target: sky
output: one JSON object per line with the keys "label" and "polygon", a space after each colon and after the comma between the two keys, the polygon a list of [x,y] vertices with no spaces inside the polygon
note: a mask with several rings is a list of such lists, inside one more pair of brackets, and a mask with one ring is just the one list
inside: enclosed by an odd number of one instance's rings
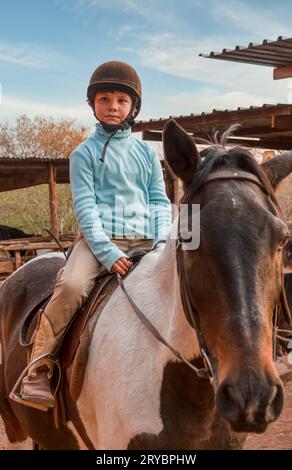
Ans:
{"label": "sky", "polygon": [[246,46],[251,42],[260,42],[264,39],[276,40],[279,35],[292,37],[292,1],[280,0],[275,4],[274,0],[223,0],[36,0],[0,0],[0,80],[1,86],[0,123],[11,122],[23,112],[32,117],[39,115],[70,118],[87,125],[94,124],[94,118],[86,102],[86,91],[90,76],[98,65],[108,60],[120,60],[130,63],[140,75],[143,88],[143,103],[139,119],[146,119],[212,111],[212,109],[235,109],[239,106],[246,107],[268,103],[283,103],[292,102],[292,79],[272,81],[273,68],[199,58],[199,53],[207,53],[241,45]]}

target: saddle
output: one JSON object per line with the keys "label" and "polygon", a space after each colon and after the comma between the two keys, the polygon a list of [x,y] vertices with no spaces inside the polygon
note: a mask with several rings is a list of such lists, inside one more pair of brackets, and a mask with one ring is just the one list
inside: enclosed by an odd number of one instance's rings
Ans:
{"label": "saddle", "polygon": [[[65,423],[69,418],[81,430],[82,424],[77,422],[79,417],[77,408],[75,404],[81,392],[88,356],[89,348],[95,326],[103,309],[118,286],[118,280],[115,273],[102,272],[96,279],[95,285],[86,301],[83,305],[74,315],[67,327],[63,337],[60,342],[54,354],[57,358],[61,375],[59,378],[60,385],[56,397],[56,406],[54,409],[55,424],[58,428],[60,419]],[[39,317],[52,296],[55,287],[52,284],[50,290],[46,292],[42,299],[38,299],[38,304],[28,312],[20,330],[20,344],[25,347],[29,347],[33,344],[31,340]],[[142,258],[147,252],[140,249],[133,249],[128,252],[128,256],[133,264],[131,271],[137,266]],[[86,433],[82,432],[82,436],[86,437]],[[26,337],[30,338],[29,342]]]}
{"label": "saddle", "polygon": [[[84,345],[84,340],[83,335],[87,337],[90,343],[91,336],[88,336],[88,329],[92,332],[102,310],[119,284],[115,273],[103,272],[96,278],[95,284],[87,299],[80,309],[76,312],[68,325],[64,334],[57,348],[56,353],[58,356],[62,370],[68,370],[73,363],[77,352],[80,345]],[[38,323],[38,318],[50,300],[54,291],[54,286],[51,285],[49,291],[47,290],[44,297],[38,300],[38,304],[28,312],[21,327],[20,336],[20,344],[25,347],[31,346],[32,342],[27,342],[27,337],[33,338],[34,329]],[[140,249],[133,249],[128,252],[128,256],[133,264],[131,271],[137,266],[142,258],[147,252]],[[75,394],[75,399],[79,397]]]}

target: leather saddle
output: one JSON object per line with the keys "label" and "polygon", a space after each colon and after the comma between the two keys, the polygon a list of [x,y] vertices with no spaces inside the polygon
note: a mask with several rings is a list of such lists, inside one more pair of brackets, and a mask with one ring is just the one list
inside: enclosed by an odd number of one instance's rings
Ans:
{"label": "leather saddle", "polygon": [[[103,309],[113,293],[118,286],[118,281],[115,273],[110,273],[106,271],[101,273],[96,279],[95,285],[86,301],[83,305],[74,315],[67,327],[63,337],[60,342],[54,354],[58,359],[62,372],[67,371],[70,394],[74,400],[77,400],[81,390],[85,368],[87,360],[89,346],[94,328]],[[35,327],[38,323],[38,319],[53,294],[54,288],[52,285],[50,292],[46,292],[46,297],[40,300],[36,306],[27,314],[20,331],[20,344],[25,347],[31,346],[33,342],[27,342],[27,337],[32,338]],[[142,258],[147,252],[141,249],[132,249],[127,254],[133,265],[130,272],[137,266]],[[67,251],[67,260],[70,255]]]}

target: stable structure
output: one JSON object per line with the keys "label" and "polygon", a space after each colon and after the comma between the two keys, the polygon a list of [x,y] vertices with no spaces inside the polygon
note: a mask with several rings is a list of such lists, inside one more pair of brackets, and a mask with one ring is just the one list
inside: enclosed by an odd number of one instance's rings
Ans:
{"label": "stable structure", "polygon": [[210,113],[206,113],[175,116],[170,116],[166,118],[154,119],[137,122],[133,130],[135,132],[142,132],[142,139],[159,142],[162,141],[162,131],[167,121],[172,118],[196,139],[207,138],[216,130],[224,132],[232,123],[241,125],[234,131],[233,136],[228,139],[230,144],[263,149],[276,149],[283,150],[292,148],[292,104],[281,104],[273,105],[265,104],[261,107],[253,106],[249,108],[238,108],[235,110],[214,110]]}
{"label": "stable structure", "polygon": [[280,35],[276,41],[264,39],[261,44],[250,42],[248,46],[241,46],[237,45],[234,49],[228,49],[224,48],[221,52],[214,52],[212,51],[208,54],[199,54],[199,56],[212,59],[232,61],[251,64],[273,67],[274,69],[273,76],[274,80],[288,78],[292,77],[292,38],[287,38]]}
{"label": "stable structure", "polygon": [[[63,248],[67,248],[73,243],[75,235],[70,233],[64,235],[59,233],[57,190],[57,184],[62,183],[69,183],[69,157],[46,158],[28,157],[4,157],[0,155],[0,192],[26,188],[42,184],[49,184],[50,228],[52,233],[60,239]],[[60,251],[59,247],[50,237],[36,236],[37,237],[21,238],[0,241],[0,280],[6,277],[23,264],[35,256],[43,250],[53,250]]]}
{"label": "stable structure", "polygon": [[[46,251],[60,251],[60,247],[56,242],[52,241],[51,237],[35,236],[35,237],[4,240],[0,241],[0,282],[21,266],[32,259],[37,255],[42,253],[44,249]],[[76,236],[73,232],[59,235],[59,240],[63,248],[66,249],[72,245]]]}
{"label": "stable structure", "polygon": [[30,187],[42,184],[49,184],[50,217],[51,223],[51,231],[57,236],[59,232],[57,202],[57,183],[69,183],[69,157],[48,158],[26,157],[4,157],[0,155],[0,192]]}

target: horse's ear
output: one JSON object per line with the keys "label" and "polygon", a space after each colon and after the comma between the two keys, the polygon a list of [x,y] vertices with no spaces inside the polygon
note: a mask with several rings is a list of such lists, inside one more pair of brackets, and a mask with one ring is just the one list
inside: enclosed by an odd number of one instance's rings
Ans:
{"label": "horse's ear", "polygon": [[182,127],[177,124],[175,120],[171,119],[166,124],[164,128],[163,135],[164,154],[167,162],[174,174],[186,183],[190,182],[192,179],[200,161],[200,157],[194,141],[185,131]]}
{"label": "horse's ear", "polygon": [[269,160],[263,163],[262,162],[262,167],[265,171],[274,189],[276,189],[280,182],[292,172],[292,151],[288,151],[290,152],[285,152],[280,155]]}

